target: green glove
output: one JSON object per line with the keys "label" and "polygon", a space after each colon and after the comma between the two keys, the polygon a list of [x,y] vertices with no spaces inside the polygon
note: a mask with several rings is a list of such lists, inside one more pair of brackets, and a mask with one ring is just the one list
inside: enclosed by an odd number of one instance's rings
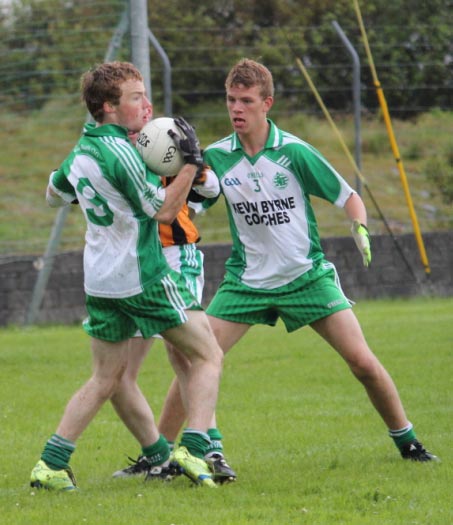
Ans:
{"label": "green glove", "polygon": [[368,230],[366,226],[360,223],[359,219],[354,219],[352,223],[351,230],[354,240],[359,250],[362,255],[364,267],[368,267],[371,262],[371,243],[369,234]]}

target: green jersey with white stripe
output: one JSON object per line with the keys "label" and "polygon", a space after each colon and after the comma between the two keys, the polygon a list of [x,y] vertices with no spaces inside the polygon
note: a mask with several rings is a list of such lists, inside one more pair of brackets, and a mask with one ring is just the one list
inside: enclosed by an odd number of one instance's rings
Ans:
{"label": "green jersey with white stripe", "polygon": [[169,270],[161,249],[156,221],[152,218],[162,205],[165,197],[165,191],[158,176],[148,171],[133,144],[127,139],[127,129],[117,125],[105,125],[98,127],[87,127],[78,143],[59,169],[51,174],[49,186],[68,203],[76,197],[85,216],[87,226],[84,256],[84,283],[86,293],[92,296],[111,298],[129,297],[142,292],[144,287],[156,280]]}
{"label": "green jersey with white stripe", "polygon": [[315,148],[295,136],[280,129],[269,119],[270,131],[264,148],[254,158],[245,153],[236,133],[218,141],[204,150],[204,159],[218,176],[222,192],[225,198],[233,244],[232,253],[226,264],[227,271],[244,284],[253,288],[273,289],[288,284],[313,267],[315,263],[324,259],[315,216],[310,200],[310,195],[317,196],[342,208],[354,190],[347,183]]}

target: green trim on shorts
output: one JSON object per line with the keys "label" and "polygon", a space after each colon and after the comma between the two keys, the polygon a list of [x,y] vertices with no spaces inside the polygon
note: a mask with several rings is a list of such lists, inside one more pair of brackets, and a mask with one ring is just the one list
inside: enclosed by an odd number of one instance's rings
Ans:
{"label": "green trim on shorts", "polygon": [[181,325],[187,321],[185,310],[199,310],[203,309],[197,300],[188,289],[182,276],[174,270],[170,271],[158,280],[145,287],[142,293],[126,298],[104,298],[87,295],[86,302],[88,317],[83,323],[83,327],[87,334],[95,338],[112,342],[118,342],[134,336],[138,329],[144,338],[148,338],[167,329]]}
{"label": "green trim on shorts", "polygon": [[263,324],[274,326],[281,317],[288,333],[294,331],[315,321],[328,316],[338,311],[350,308],[352,304],[344,294],[341,288],[336,270],[333,264],[326,261],[320,261],[316,266],[287,285],[269,290],[252,288],[243,284],[230,274],[227,273],[217,292],[205,312],[211,316],[234,322],[250,324]]}
{"label": "green trim on shorts", "polygon": [[187,286],[196,298],[201,302],[204,284],[204,269],[203,265],[204,255],[202,251],[198,249],[195,244],[186,244],[179,247],[181,256],[180,257],[180,267],[179,271],[184,278]]}

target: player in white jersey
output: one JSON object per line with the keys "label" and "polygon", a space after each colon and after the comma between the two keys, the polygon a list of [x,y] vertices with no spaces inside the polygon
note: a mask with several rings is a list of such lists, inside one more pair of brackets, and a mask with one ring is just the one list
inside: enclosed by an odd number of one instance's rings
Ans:
{"label": "player in white jersey", "polygon": [[[372,261],[366,210],[361,198],[315,148],[296,137],[279,129],[267,116],[274,102],[273,76],[266,67],[252,60],[243,59],[232,68],[226,79],[226,104],[234,133],[204,149],[204,159],[217,174],[226,203],[233,243],[232,253],[226,264],[226,275],[207,310],[212,328],[225,354],[254,325],[259,323],[274,326],[280,317],[289,333],[308,324],[331,345],[346,362],[355,376],[363,385],[372,403],[385,423],[403,458],[422,462],[438,459],[426,450],[417,439],[412,425],[408,420],[394,382],[368,346],[349,302],[342,292],[334,266],[324,259],[310,195],[320,197],[343,209],[350,220],[352,234],[366,266]],[[175,396],[166,403],[174,408],[167,411],[167,417],[179,412],[179,400]]]}
{"label": "player in white jersey", "polygon": [[[82,96],[97,125],[94,129],[87,129],[72,152],[57,171],[52,173],[47,190],[47,202],[53,206],[65,205],[77,199],[86,219],[87,227],[84,257],[84,283],[88,316],[83,328],[91,337],[93,372],[91,377],[70,400],[56,431],[46,443],[40,459],[31,473],[31,486],[68,492],[77,488],[69,463],[76,441],[103,405],[115,394],[127,365],[130,339],[139,329],[146,339],[159,332],[185,355],[190,365],[184,376],[178,375],[189,412],[180,445],[173,454],[174,460],[194,482],[215,488],[212,472],[203,458],[211,441],[207,433],[215,408],[223,354],[210,328],[206,315],[178,272],[170,269],[163,255],[158,233],[158,222],[171,223],[185,202],[198,170],[203,164],[198,140],[192,127],[183,118],[174,119],[186,138],[173,140],[184,156],[185,164],[169,187],[164,188],[158,176],[149,172],[129,138],[128,131],[139,131],[147,120],[150,106],[140,72],[132,64],[125,62],[110,62],[93,68],[82,76]],[[166,439],[160,435],[147,401],[134,390],[121,401],[120,408],[123,413],[130,409],[128,421],[135,429],[139,429],[142,443],[147,443],[147,451],[155,466],[168,464],[170,452]]]}

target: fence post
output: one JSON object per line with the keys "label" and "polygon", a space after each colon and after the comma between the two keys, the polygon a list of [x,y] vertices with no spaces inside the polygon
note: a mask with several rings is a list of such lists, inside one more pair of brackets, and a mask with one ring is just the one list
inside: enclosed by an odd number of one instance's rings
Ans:
{"label": "fence post", "polygon": [[148,28],[148,21],[147,0],[130,0],[130,27],[131,47],[132,61],[142,74],[148,98],[152,101],[151,75]]}
{"label": "fence post", "polygon": [[32,297],[24,322],[26,327],[34,323],[36,315],[40,308],[48,281],[53,265],[53,260],[56,254],[65,220],[70,209],[70,205],[59,208],[51,233],[46,250],[42,258],[37,259],[40,267],[36,282],[33,290]]}
{"label": "fence post", "polygon": [[149,28],[148,33],[150,41],[156,51],[160,57],[163,64],[164,70],[164,77],[163,81],[164,85],[164,108],[166,116],[171,117],[172,115],[172,92],[171,69],[171,65],[168,56],[162,47],[159,42],[150,29]]}
{"label": "fence post", "polygon": [[[360,89],[360,62],[358,54],[345,34],[337,22],[333,20],[332,24],[351,56],[353,63],[353,81],[352,85],[353,95],[354,119],[355,129],[355,160],[358,168],[361,169],[361,112]],[[362,183],[359,177],[356,177],[356,189],[358,194],[361,195],[362,189]]]}

